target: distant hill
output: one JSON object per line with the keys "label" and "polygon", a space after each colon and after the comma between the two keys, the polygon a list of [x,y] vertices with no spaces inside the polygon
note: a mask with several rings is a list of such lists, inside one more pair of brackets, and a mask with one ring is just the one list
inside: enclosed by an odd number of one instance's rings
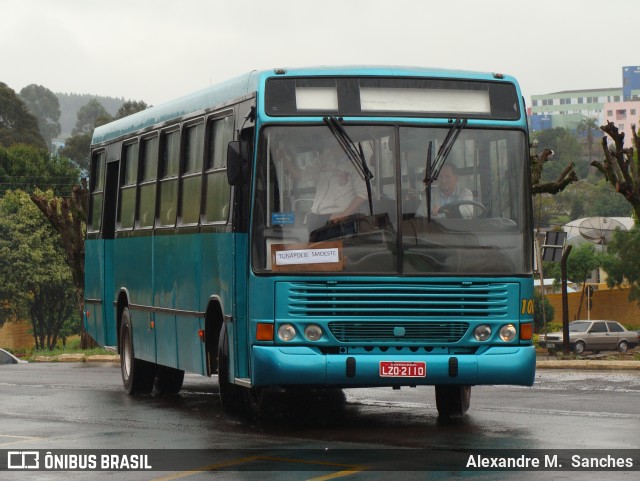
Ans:
{"label": "distant hill", "polygon": [[77,112],[92,99],[96,98],[110,115],[114,116],[125,101],[125,98],[117,98],[87,94],[61,93],[56,93],[60,106],[61,114],[60,118],[61,132],[61,137],[65,138],[69,136],[77,121]]}

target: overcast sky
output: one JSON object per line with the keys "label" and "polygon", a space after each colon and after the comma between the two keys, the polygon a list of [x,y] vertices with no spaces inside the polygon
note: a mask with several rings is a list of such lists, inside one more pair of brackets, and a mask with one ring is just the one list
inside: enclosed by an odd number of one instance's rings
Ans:
{"label": "overcast sky", "polygon": [[325,65],[398,65],[425,66],[508,73],[518,77],[525,96],[566,90],[621,87],[622,65],[640,65],[640,0],[623,0],[435,0],[0,0],[0,80],[18,92],[28,84],[40,84],[55,92],[69,92],[113,96],[156,104],[255,69]]}

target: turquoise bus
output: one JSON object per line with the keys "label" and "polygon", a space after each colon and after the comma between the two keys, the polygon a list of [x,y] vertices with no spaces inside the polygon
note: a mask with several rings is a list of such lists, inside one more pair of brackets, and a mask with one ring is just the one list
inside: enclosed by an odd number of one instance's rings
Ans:
{"label": "turquoise bus", "polygon": [[96,128],[92,141],[86,251],[85,325],[96,342],[120,352],[123,383],[127,393],[176,393],[181,389],[185,371],[218,378],[222,405],[229,412],[248,414],[260,411],[271,390],[329,390],[360,387],[434,386],[437,409],[441,416],[461,415],[468,410],[472,385],[533,385],[534,377],[531,195],[529,183],[528,135],[525,105],[516,79],[503,74],[396,67],[322,68],[260,70]]}

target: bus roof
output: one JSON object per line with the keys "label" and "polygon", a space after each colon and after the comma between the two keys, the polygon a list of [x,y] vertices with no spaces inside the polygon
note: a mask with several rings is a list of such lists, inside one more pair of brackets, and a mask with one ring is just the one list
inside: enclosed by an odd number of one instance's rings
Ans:
{"label": "bus roof", "polygon": [[92,145],[102,143],[136,131],[145,129],[164,122],[168,121],[223,103],[227,100],[238,98],[256,91],[257,86],[256,71],[252,72],[216,85],[208,87],[190,94],[147,109],[96,128],[93,134]]}
{"label": "bus roof", "polygon": [[294,68],[290,69],[286,68],[250,72],[240,76],[145,110],[96,128],[93,134],[92,145],[103,143],[140,130],[144,129],[222,104],[226,101],[243,97],[257,91],[269,77],[290,77],[353,76],[418,77],[487,80],[501,80],[517,84],[511,76],[491,73],[418,67],[384,66],[320,66],[318,67]]}

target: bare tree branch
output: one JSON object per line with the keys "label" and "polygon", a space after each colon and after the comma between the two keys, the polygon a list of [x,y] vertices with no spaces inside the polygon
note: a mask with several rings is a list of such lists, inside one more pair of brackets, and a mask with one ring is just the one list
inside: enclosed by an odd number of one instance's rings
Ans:
{"label": "bare tree branch", "polygon": [[[602,140],[604,159],[600,161],[594,161],[590,164],[596,168],[613,187],[618,192],[622,194],[632,206],[636,219],[640,219],[640,173],[638,164],[634,157],[634,147],[624,148],[625,132],[620,132],[613,122],[608,122],[607,125],[601,126],[601,130],[606,134]],[[636,151],[640,151],[640,141],[636,132],[636,125],[632,125],[633,137],[632,141]],[[613,145],[608,144],[607,136],[613,141]]]}
{"label": "bare tree branch", "polygon": [[540,155],[530,155],[532,191],[533,195],[544,193],[555,194],[562,191],[569,185],[578,180],[575,170],[575,163],[568,164],[555,181],[544,183],[540,183],[544,164],[550,160],[553,155],[553,151],[549,149],[545,149]]}

